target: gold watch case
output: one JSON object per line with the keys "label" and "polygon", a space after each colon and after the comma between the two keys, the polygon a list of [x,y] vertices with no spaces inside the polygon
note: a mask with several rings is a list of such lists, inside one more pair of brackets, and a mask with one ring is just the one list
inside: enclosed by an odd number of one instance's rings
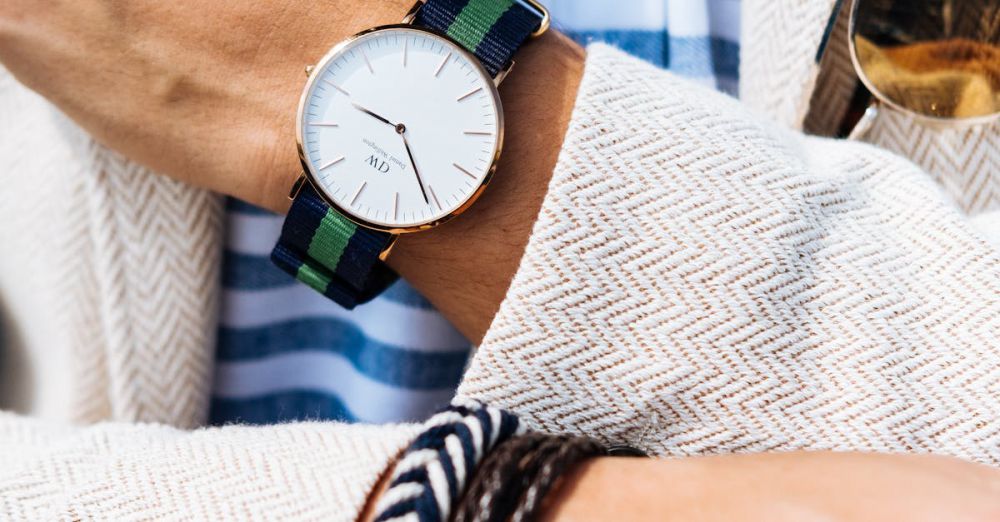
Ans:
{"label": "gold watch case", "polygon": [[[424,231],[443,224],[460,215],[470,208],[482,194],[493,178],[503,148],[504,136],[504,115],[497,85],[504,75],[503,71],[486,84],[497,106],[497,146],[490,166],[481,183],[467,200],[459,207],[443,217],[427,223],[404,227],[389,227],[370,222],[354,215],[327,196],[317,181],[313,166],[308,161],[305,154],[303,131],[303,119],[309,94],[321,75],[313,72],[325,70],[327,64],[338,57],[354,41],[364,36],[377,32],[402,29],[410,31],[422,32],[448,41],[475,67],[487,78],[491,78],[477,57],[453,39],[439,31],[406,23],[373,27],[351,36],[337,44],[312,67],[307,67],[308,77],[298,104],[296,119],[296,144],[304,176],[313,186],[324,201],[339,213],[358,225],[371,229],[392,234],[404,234]],[[297,183],[289,197],[294,197],[302,183]]]}

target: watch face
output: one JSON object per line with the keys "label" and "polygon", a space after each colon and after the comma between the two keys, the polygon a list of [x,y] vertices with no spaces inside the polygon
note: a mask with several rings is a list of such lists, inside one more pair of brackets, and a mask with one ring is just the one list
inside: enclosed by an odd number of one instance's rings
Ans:
{"label": "watch face", "polygon": [[314,68],[304,93],[299,110],[299,143],[302,160],[313,183],[335,207],[356,222],[372,228],[406,233],[436,225],[461,212],[478,196],[490,178],[502,143],[502,112],[494,83],[473,55],[446,38],[413,26],[389,26],[364,32],[339,45]]}

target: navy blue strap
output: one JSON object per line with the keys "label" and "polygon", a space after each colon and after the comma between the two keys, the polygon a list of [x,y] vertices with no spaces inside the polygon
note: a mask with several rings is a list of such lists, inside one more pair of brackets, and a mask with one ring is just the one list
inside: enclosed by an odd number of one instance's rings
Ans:
{"label": "navy blue strap", "polygon": [[491,76],[495,76],[510,63],[513,55],[524,42],[542,23],[543,15],[515,0],[427,0],[416,16],[414,24],[442,31],[477,56]]}
{"label": "navy blue strap", "polygon": [[[380,254],[391,245],[394,236],[359,226],[329,207],[317,193],[310,183],[305,182],[286,218],[279,241],[272,253],[271,259],[277,266],[336,302],[348,309],[368,301],[380,293],[398,277],[379,258]],[[493,77],[509,64],[515,51],[542,23],[543,15],[513,0],[428,0],[417,13],[415,24],[441,31],[475,54]]]}
{"label": "navy blue strap", "polygon": [[394,235],[358,226],[330,207],[317,193],[310,182],[305,181],[285,220],[279,241],[272,252],[271,259],[280,268],[349,310],[374,298],[397,279],[397,275],[380,260],[379,256],[393,241]]}

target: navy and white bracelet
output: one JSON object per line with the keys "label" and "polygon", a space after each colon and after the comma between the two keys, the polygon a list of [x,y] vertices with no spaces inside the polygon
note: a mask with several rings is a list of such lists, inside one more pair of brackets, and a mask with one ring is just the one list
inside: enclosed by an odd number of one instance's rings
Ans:
{"label": "navy and white bracelet", "polygon": [[397,520],[416,520],[422,522],[441,522],[449,520],[452,511],[483,458],[501,443],[526,431],[516,416],[503,410],[486,406],[474,401],[456,403],[430,418],[425,424],[425,429],[409,446],[396,466],[388,488],[376,504],[376,522],[385,522]]}

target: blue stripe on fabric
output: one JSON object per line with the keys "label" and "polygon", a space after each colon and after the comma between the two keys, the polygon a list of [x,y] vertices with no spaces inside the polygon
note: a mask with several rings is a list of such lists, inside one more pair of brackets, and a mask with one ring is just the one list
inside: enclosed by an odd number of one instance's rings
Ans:
{"label": "blue stripe on fabric", "polygon": [[666,30],[596,30],[574,31],[570,30],[566,34],[583,46],[595,41],[603,42],[614,46],[626,52],[660,67],[666,67],[669,61],[669,42]]}
{"label": "blue stripe on fabric", "polygon": [[298,351],[317,350],[340,354],[360,372],[374,380],[397,387],[423,390],[452,389],[458,384],[469,355],[468,346],[461,346],[449,351],[431,352],[408,350],[384,344],[366,337],[358,327],[346,321],[327,318],[308,318],[269,325],[264,327],[235,329],[223,327],[219,329],[217,360],[221,362],[242,361]]}
{"label": "blue stripe on fabric", "polygon": [[670,42],[671,51],[670,61],[667,67],[671,71],[684,76],[695,77],[707,77],[712,76],[732,78],[738,76],[739,60],[739,45],[723,39],[712,37],[671,37]]}
{"label": "blue stripe on fabric", "polygon": [[226,210],[230,212],[235,212],[252,215],[258,215],[277,216],[277,214],[261,208],[233,197],[228,197],[226,200]]}
{"label": "blue stripe on fabric", "polygon": [[573,39],[582,44],[597,41],[608,43],[632,55],[669,70],[679,75],[694,78],[716,78],[718,86],[729,92],[736,83],[739,72],[739,44],[722,38],[706,36],[680,37],[673,37],[665,30],[589,30],[585,31],[572,31],[568,33]]}
{"label": "blue stripe on fabric", "polygon": [[299,284],[293,277],[276,267],[268,256],[260,256],[244,254],[227,249],[224,253],[223,264],[222,283],[224,288],[242,290],[260,290],[279,287],[293,286]]}
{"label": "blue stripe on fabric", "polygon": [[332,420],[355,423],[356,419],[337,397],[326,393],[303,390],[290,390],[250,399],[228,399],[212,397],[210,421],[213,425],[230,423],[253,424],[267,424],[308,420]]}

